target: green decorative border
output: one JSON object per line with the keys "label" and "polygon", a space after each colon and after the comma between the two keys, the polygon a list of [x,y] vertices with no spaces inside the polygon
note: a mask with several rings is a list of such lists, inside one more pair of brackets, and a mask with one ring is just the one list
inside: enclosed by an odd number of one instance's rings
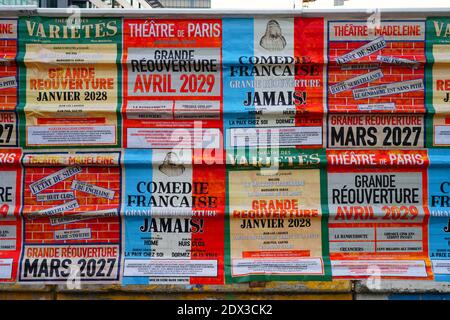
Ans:
{"label": "green decorative border", "polygon": [[19,102],[17,106],[17,111],[19,122],[19,146],[32,150],[33,149],[79,149],[80,147],[84,149],[103,148],[120,148],[122,145],[122,88],[123,81],[122,66],[123,18],[83,18],[84,21],[103,21],[101,20],[117,21],[118,33],[110,43],[114,43],[117,45],[116,50],[116,62],[117,72],[116,81],[117,85],[116,120],[116,137],[117,143],[105,145],[85,145],[81,144],[77,145],[66,145],[56,146],[52,145],[30,146],[26,146],[26,129],[27,125],[25,112],[26,100],[26,79],[27,69],[24,60],[26,52],[26,43],[74,43],[78,44],[83,43],[98,43],[94,41],[85,41],[81,38],[76,40],[68,40],[62,41],[59,39],[56,41],[41,41],[38,39],[27,36],[25,21],[30,20],[49,22],[58,19],[66,19],[68,18],[32,17],[20,17],[18,23],[18,46],[17,61],[19,76],[19,83],[18,87],[19,95]]}
{"label": "green decorative border", "polygon": [[[319,153],[320,159],[320,163],[312,168],[311,166],[305,166],[301,168],[302,170],[315,169],[320,169],[321,208],[322,212],[321,219],[321,233],[322,257],[324,268],[324,275],[253,275],[234,277],[231,274],[231,250],[230,227],[230,221],[231,217],[229,207],[230,209],[229,201],[230,197],[229,192],[229,172],[242,170],[227,164],[226,181],[225,223],[224,248],[225,255],[224,260],[225,283],[239,283],[253,281],[332,281],[331,268],[331,264],[329,256],[329,244],[328,221],[329,212],[328,208],[326,160],[325,149],[290,149],[293,151],[304,153]],[[280,168],[280,170],[297,170],[301,167],[297,167],[287,168],[289,167]],[[248,167],[244,170],[260,170],[256,167]],[[288,148],[284,148],[280,150],[289,150]]]}

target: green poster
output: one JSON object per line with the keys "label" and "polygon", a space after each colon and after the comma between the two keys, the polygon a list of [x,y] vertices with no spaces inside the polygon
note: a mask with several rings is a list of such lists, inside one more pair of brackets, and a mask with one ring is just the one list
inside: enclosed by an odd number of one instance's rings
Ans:
{"label": "green poster", "polygon": [[264,150],[248,149],[237,149],[227,152],[227,201],[225,235],[225,272],[227,282],[265,281],[274,280],[331,280],[331,271],[329,257],[327,221],[327,186],[325,162],[325,154],[323,150],[305,150],[288,148]]}
{"label": "green poster", "polygon": [[120,146],[121,66],[121,19],[97,18],[84,18],[77,22],[69,18],[23,17],[19,19],[19,53],[18,58],[20,66],[20,103],[19,110],[21,118],[20,133],[21,146],[32,148],[59,147],[109,147]]}
{"label": "green poster", "polygon": [[427,120],[427,147],[450,147],[450,18],[445,18],[439,17],[437,18],[428,18],[426,28],[427,32],[426,37],[427,70],[426,71],[426,98],[427,110],[431,113]]}

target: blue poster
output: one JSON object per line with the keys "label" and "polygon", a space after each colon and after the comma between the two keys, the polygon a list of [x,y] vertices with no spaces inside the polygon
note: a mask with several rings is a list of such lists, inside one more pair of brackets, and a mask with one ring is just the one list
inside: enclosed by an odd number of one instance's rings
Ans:
{"label": "blue poster", "polygon": [[436,281],[450,281],[450,165],[447,160],[450,159],[450,150],[446,149],[429,149],[430,164],[429,171],[429,208],[430,212],[429,231],[429,248],[430,256]]}

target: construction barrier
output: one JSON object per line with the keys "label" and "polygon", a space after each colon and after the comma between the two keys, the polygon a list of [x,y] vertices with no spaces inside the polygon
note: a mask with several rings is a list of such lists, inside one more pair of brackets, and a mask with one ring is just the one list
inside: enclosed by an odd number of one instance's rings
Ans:
{"label": "construction barrier", "polygon": [[448,282],[450,278],[450,44],[450,12],[406,12],[393,18],[394,12],[362,18],[361,13],[305,14],[292,12],[265,14],[176,13],[160,15],[148,12],[110,14],[92,10],[73,16],[57,10],[7,11],[0,21],[0,281],[15,285],[30,284],[45,291],[45,285],[60,285],[56,292],[65,296],[64,286],[77,281],[94,291],[104,286],[130,294],[142,294],[140,285],[172,288],[198,285],[202,293],[232,291],[244,282],[268,282],[305,286],[329,283],[328,291],[341,290],[342,297],[352,298],[351,279],[416,280],[420,283]]}

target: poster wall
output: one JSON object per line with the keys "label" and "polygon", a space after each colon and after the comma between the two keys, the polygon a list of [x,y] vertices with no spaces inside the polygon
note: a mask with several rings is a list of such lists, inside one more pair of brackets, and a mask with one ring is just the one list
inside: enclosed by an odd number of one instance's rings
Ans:
{"label": "poster wall", "polygon": [[429,228],[430,258],[432,263],[435,279],[439,281],[449,281],[450,279],[450,198],[449,193],[450,179],[447,160],[446,159],[450,154],[449,150],[435,149],[430,149],[429,154],[430,160],[433,165],[428,169],[429,181],[429,199],[430,217]]}
{"label": "poster wall", "polygon": [[450,17],[383,19],[374,26],[366,21],[341,17],[258,16],[224,17],[217,14],[201,17],[90,17],[77,20],[36,15],[0,18],[0,282],[63,284],[72,281],[129,285],[185,285],[237,283],[251,281],[358,279],[376,278],[450,281],[449,229],[450,179],[448,175],[450,135],[450,67]]}

